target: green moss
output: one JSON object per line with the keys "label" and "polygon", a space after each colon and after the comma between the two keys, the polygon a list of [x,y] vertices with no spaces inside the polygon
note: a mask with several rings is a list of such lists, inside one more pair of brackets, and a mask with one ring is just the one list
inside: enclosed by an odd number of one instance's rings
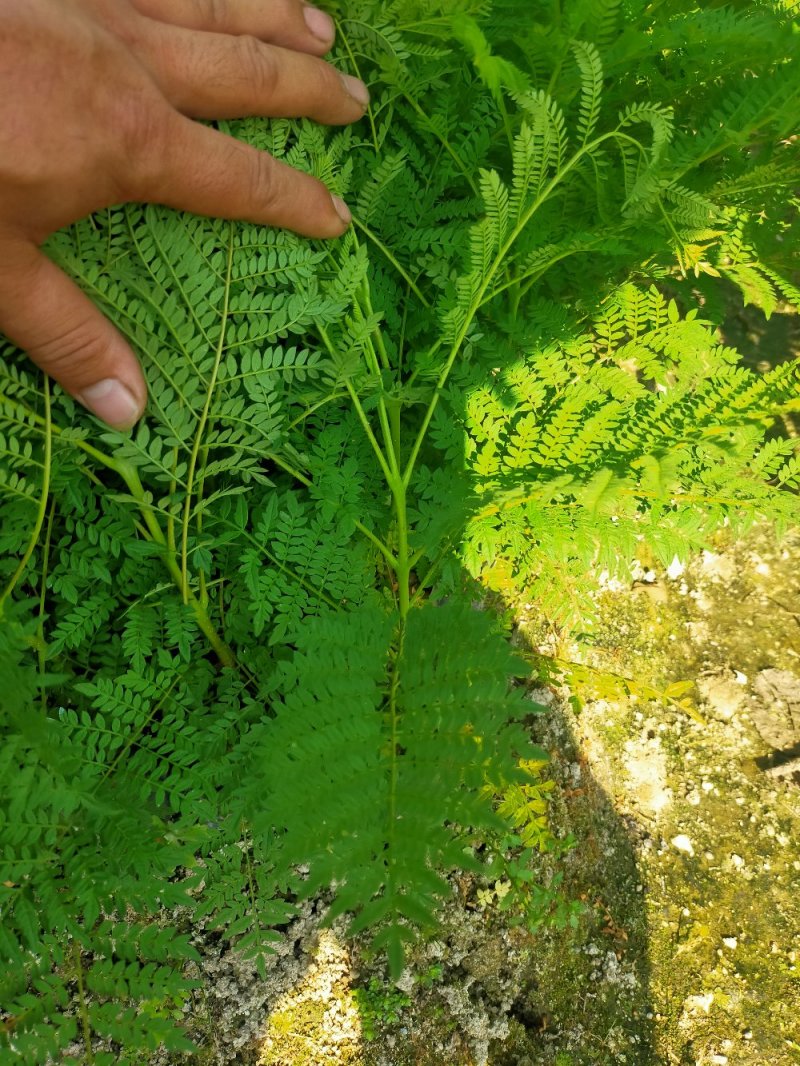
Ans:
{"label": "green moss", "polygon": [[[328,1061],[324,1050],[326,1037],[325,1018],[332,1004],[319,999],[311,998],[290,1001],[286,1006],[270,1014],[267,1039],[259,1059],[259,1066],[317,1066],[324,1061]],[[335,1063],[339,1066],[360,1066],[363,1061],[360,1047],[351,1042],[338,1042],[336,1048]]]}
{"label": "green moss", "polygon": [[402,1013],[410,1005],[410,997],[393,986],[385,984],[376,978],[371,978],[366,986],[356,988],[353,993],[361,1018],[363,1038],[369,1041],[375,1039],[376,1035],[387,1027],[396,1025],[400,1020]]}

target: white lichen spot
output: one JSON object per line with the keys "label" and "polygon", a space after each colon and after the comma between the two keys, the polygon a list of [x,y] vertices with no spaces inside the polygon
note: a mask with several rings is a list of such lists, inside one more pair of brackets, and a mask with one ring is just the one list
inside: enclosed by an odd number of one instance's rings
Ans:
{"label": "white lichen spot", "polygon": [[684,565],[679,558],[675,556],[666,571],[667,576],[672,580],[676,580],[683,575],[685,569]]}
{"label": "white lichen spot", "polygon": [[705,1014],[709,1014],[712,1005],[714,1001],[714,992],[710,992],[689,996],[684,1003],[684,1010],[690,1013],[697,1013],[702,1010]]}
{"label": "white lichen spot", "polygon": [[625,765],[628,787],[645,813],[656,818],[671,801],[672,792],[667,783],[667,766],[665,753],[657,737],[653,742],[643,745],[637,741],[628,742],[625,746]]}
{"label": "white lichen spot", "polygon": [[702,554],[702,565],[705,572],[713,581],[722,582],[730,582],[735,578],[737,569],[736,559],[729,555],[718,554],[705,550]]}
{"label": "white lichen spot", "polygon": [[745,696],[740,683],[733,676],[719,675],[710,675],[698,679],[697,683],[700,693],[707,705],[724,719],[729,720],[737,713],[743,703]]}
{"label": "white lichen spot", "polygon": [[686,854],[691,857],[693,857],[695,853],[691,839],[686,834],[680,834],[671,839],[671,843],[674,848],[680,852]]}

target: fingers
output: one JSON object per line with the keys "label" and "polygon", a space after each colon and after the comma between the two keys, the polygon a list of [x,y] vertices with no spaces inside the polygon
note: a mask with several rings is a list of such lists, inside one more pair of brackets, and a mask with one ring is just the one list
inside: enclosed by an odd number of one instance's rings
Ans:
{"label": "fingers", "polygon": [[102,420],[117,429],[130,428],[140,417],[146,403],[146,386],[136,357],[121,335],[70,279],[30,242],[14,239],[0,244],[0,329],[68,392]]}
{"label": "fingers", "polygon": [[134,5],[140,13],[152,19],[189,29],[234,35],[248,34],[285,48],[321,55],[329,51],[334,42],[335,30],[332,18],[317,8],[297,0],[134,0]]}
{"label": "fingers", "polygon": [[339,197],[333,197],[323,183],[278,161],[268,154],[173,112],[166,135],[171,150],[159,154],[159,167],[144,180],[144,186],[135,192],[135,197],[202,215],[240,220],[286,228],[308,237],[330,238],[340,236],[350,223],[350,213]]}
{"label": "fingers", "polygon": [[252,116],[289,117],[307,117],[326,124],[346,124],[360,119],[369,103],[369,92],[360,80],[340,73],[331,65],[316,57],[261,42],[252,35],[237,36],[188,30],[178,27],[160,27],[157,32],[148,32],[138,48],[165,97],[182,113],[197,118],[230,118]]}

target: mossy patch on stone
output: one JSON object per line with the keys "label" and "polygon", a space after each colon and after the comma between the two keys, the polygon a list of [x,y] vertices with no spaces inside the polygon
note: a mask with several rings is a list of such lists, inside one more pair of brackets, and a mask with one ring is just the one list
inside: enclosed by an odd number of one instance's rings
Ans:
{"label": "mossy patch on stone", "polygon": [[322,930],[313,959],[302,979],[296,986],[286,991],[272,1007],[258,1059],[259,1066],[319,1066],[334,1062],[340,1066],[359,1066],[362,1062],[361,1018],[351,986],[350,952],[329,930]]}

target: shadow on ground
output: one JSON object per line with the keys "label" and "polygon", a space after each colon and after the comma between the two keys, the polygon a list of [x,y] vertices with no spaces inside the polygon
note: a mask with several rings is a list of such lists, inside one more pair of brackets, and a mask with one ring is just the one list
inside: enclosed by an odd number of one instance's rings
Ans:
{"label": "shadow on ground", "polygon": [[[573,731],[574,713],[564,697],[546,687],[531,691],[531,699],[546,710],[529,718],[533,739],[553,755],[548,774],[556,783],[550,802],[551,826],[559,838],[573,837],[576,845],[563,857],[543,855],[534,873],[545,884],[555,877],[561,899],[582,904],[576,923],[541,927],[533,933],[502,907],[503,884],[465,874],[454,879],[454,898],[444,909],[443,923],[434,940],[420,944],[412,956],[413,973],[402,986],[409,997],[402,1010],[363,1045],[363,1066],[604,1066],[654,1063],[653,1034],[645,884],[636,858],[646,835],[637,821],[620,816],[605,788],[600,784]],[[367,965],[355,979],[364,986],[378,971]]]}
{"label": "shadow on ground", "polygon": [[552,753],[552,771],[560,787],[553,795],[551,817],[558,834],[572,834],[576,846],[561,863],[564,896],[582,901],[584,909],[576,929],[544,929],[530,939],[529,987],[512,1008],[510,1040],[491,1057],[492,1066],[525,1066],[554,1063],[558,1066],[600,1066],[619,1063],[648,1064],[655,1062],[645,879],[637,857],[648,836],[640,822],[617,813],[612,798],[600,783],[574,732],[572,709],[555,694],[546,691],[535,694],[549,709],[534,725],[534,738]]}

